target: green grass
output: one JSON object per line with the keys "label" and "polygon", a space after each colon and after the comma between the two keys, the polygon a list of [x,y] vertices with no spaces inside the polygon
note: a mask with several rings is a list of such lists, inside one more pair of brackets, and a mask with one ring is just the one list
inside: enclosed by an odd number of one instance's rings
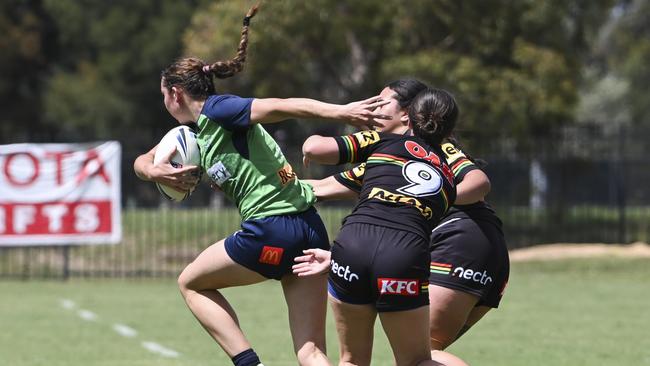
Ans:
{"label": "green grass", "polygon": [[[649,259],[599,259],[520,263],[513,264],[510,283],[500,309],[491,313],[449,350],[475,365],[527,365],[650,365],[650,311]],[[0,327],[0,364],[15,366],[49,365],[53,366],[134,365],[228,365],[229,361],[196,322],[183,303],[173,280],[77,280],[66,283],[51,281],[0,281]],[[278,282],[269,282],[254,286],[226,290],[225,294],[237,308],[243,328],[266,365],[295,365],[286,322],[286,312]],[[376,336],[373,365],[391,365],[390,351],[384,336],[379,330]],[[152,341],[182,353],[177,359],[165,358],[147,351],[139,344],[144,341]],[[121,323],[138,330],[136,338],[121,337],[110,328],[115,323]],[[328,331],[329,354],[335,359],[337,351],[336,337],[330,315]],[[94,312],[99,317],[94,321],[83,321],[76,312],[81,308]],[[63,309],[60,299],[70,299],[78,305],[76,310]]]}

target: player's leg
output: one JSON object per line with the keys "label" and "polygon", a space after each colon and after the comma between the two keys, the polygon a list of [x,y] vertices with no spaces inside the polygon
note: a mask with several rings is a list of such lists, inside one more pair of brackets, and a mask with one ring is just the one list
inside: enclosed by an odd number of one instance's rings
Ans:
{"label": "player's leg", "polygon": [[429,299],[430,303],[429,308],[430,344],[432,350],[443,350],[456,340],[461,333],[468,320],[469,315],[473,310],[479,299],[478,296],[462,291],[429,284]]}
{"label": "player's leg", "polygon": [[470,328],[486,315],[489,311],[493,309],[493,307],[481,305],[482,306],[477,306],[472,309],[468,316],[465,324],[457,335],[456,340],[466,333]]}
{"label": "player's leg", "polygon": [[380,312],[379,316],[383,328],[391,346],[395,359],[396,366],[431,365],[444,365],[438,362],[432,361],[428,341],[428,310],[426,305],[418,308],[404,311],[398,311]]}
{"label": "player's leg", "polygon": [[286,275],[281,280],[288,309],[289,321],[295,352],[300,365],[330,365],[326,355],[325,323],[326,319],[327,301],[327,275],[320,275],[300,278],[293,275]]}
{"label": "player's leg", "polygon": [[431,343],[431,350],[443,350],[461,336],[491,308],[497,306],[504,284],[507,279],[507,250],[502,232],[498,226],[490,222],[477,221],[467,218],[456,218],[439,225],[433,232],[431,238],[432,242],[429,284]]}
{"label": "player's leg", "polygon": [[335,322],[339,340],[340,351],[339,366],[344,366],[358,365],[356,366],[370,365],[372,352],[374,323],[376,318],[377,313],[372,305],[360,305],[345,303],[330,295],[330,304],[333,311]]}
{"label": "player's leg", "polygon": [[441,365],[431,360],[429,344],[428,280],[429,274],[428,242],[418,234],[406,231],[385,228],[381,234],[381,241],[372,268],[372,273],[376,278],[374,287],[377,298],[375,305],[378,311],[382,326],[392,348],[396,365]]}
{"label": "player's leg", "polygon": [[237,317],[233,309],[228,302],[217,289],[229,287],[253,284],[266,280],[265,277],[234,262],[227,254],[224,247],[224,239],[206,249],[191,263],[184,269],[178,279],[179,288],[189,308],[200,323],[231,358],[252,347],[240,329]]}

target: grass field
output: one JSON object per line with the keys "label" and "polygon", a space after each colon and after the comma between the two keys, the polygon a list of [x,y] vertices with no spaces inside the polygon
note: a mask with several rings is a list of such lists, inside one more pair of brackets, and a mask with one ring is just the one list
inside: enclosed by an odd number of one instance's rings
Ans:
{"label": "grass field", "polygon": [[[650,365],[650,260],[603,258],[513,263],[510,283],[501,308],[490,314],[450,349],[473,365],[527,365]],[[67,283],[52,281],[0,281],[0,365],[14,366],[41,365],[60,366],[127,365],[131,366],[166,365],[228,365],[230,361],[204,332],[185,307],[173,280],[74,280]],[[226,290],[225,294],[238,310],[242,326],[267,366],[294,365],[283,300],[277,283],[268,282],[251,287]],[[391,365],[391,354],[383,334],[378,329],[375,344],[373,365]],[[329,316],[328,342],[330,356],[336,360],[337,348],[335,332]],[[116,325],[126,325],[119,332],[113,329]]]}

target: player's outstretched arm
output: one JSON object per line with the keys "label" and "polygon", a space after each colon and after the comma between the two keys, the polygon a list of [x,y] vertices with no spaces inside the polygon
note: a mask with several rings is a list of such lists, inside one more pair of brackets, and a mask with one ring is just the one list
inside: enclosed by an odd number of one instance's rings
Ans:
{"label": "player's outstretched arm", "polygon": [[251,123],[273,123],[292,118],[318,118],[338,120],[343,121],[355,126],[368,127],[381,126],[380,120],[391,118],[375,111],[375,109],[390,102],[389,100],[383,100],[378,96],[343,105],[326,103],[311,99],[305,98],[292,98],[282,99],[276,98],[254,99],[251,106]]}
{"label": "player's outstretched arm", "polygon": [[309,180],[301,179],[301,180],[311,185],[313,191],[319,202],[343,199],[354,200],[358,199],[358,192],[352,190],[337,181],[333,175],[322,179],[307,179]]}

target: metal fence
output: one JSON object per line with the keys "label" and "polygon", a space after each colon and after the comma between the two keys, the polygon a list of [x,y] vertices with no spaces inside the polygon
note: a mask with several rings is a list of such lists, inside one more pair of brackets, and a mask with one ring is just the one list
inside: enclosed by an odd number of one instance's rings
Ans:
{"label": "metal fence", "polygon": [[[650,238],[650,194],[646,188],[650,179],[650,162],[645,158],[646,146],[632,135],[617,135],[608,140],[582,132],[579,138],[539,141],[546,148],[535,154],[491,155],[485,159],[490,163],[484,168],[492,181],[492,191],[488,198],[502,220],[509,247],[514,248],[543,243],[571,242],[626,243],[638,241],[648,242]],[[131,172],[133,155],[126,152],[123,164],[125,168],[123,187],[131,193],[124,195],[123,226],[123,241],[115,245],[44,247],[0,247],[0,277],[9,278],[128,277],[174,277],[205,247],[225,237],[239,228],[239,217],[235,209],[222,201],[206,187],[200,189],[183,205],[173,205],[161,201],[152,185],[136,181]],[[351,204],[319,205],[319,211],[327,226],[331,238],[335,236],[343,217],[350,212]],[[156,207],[134,200],[140,196],[148,198],[142,202],[161,202]]]}

